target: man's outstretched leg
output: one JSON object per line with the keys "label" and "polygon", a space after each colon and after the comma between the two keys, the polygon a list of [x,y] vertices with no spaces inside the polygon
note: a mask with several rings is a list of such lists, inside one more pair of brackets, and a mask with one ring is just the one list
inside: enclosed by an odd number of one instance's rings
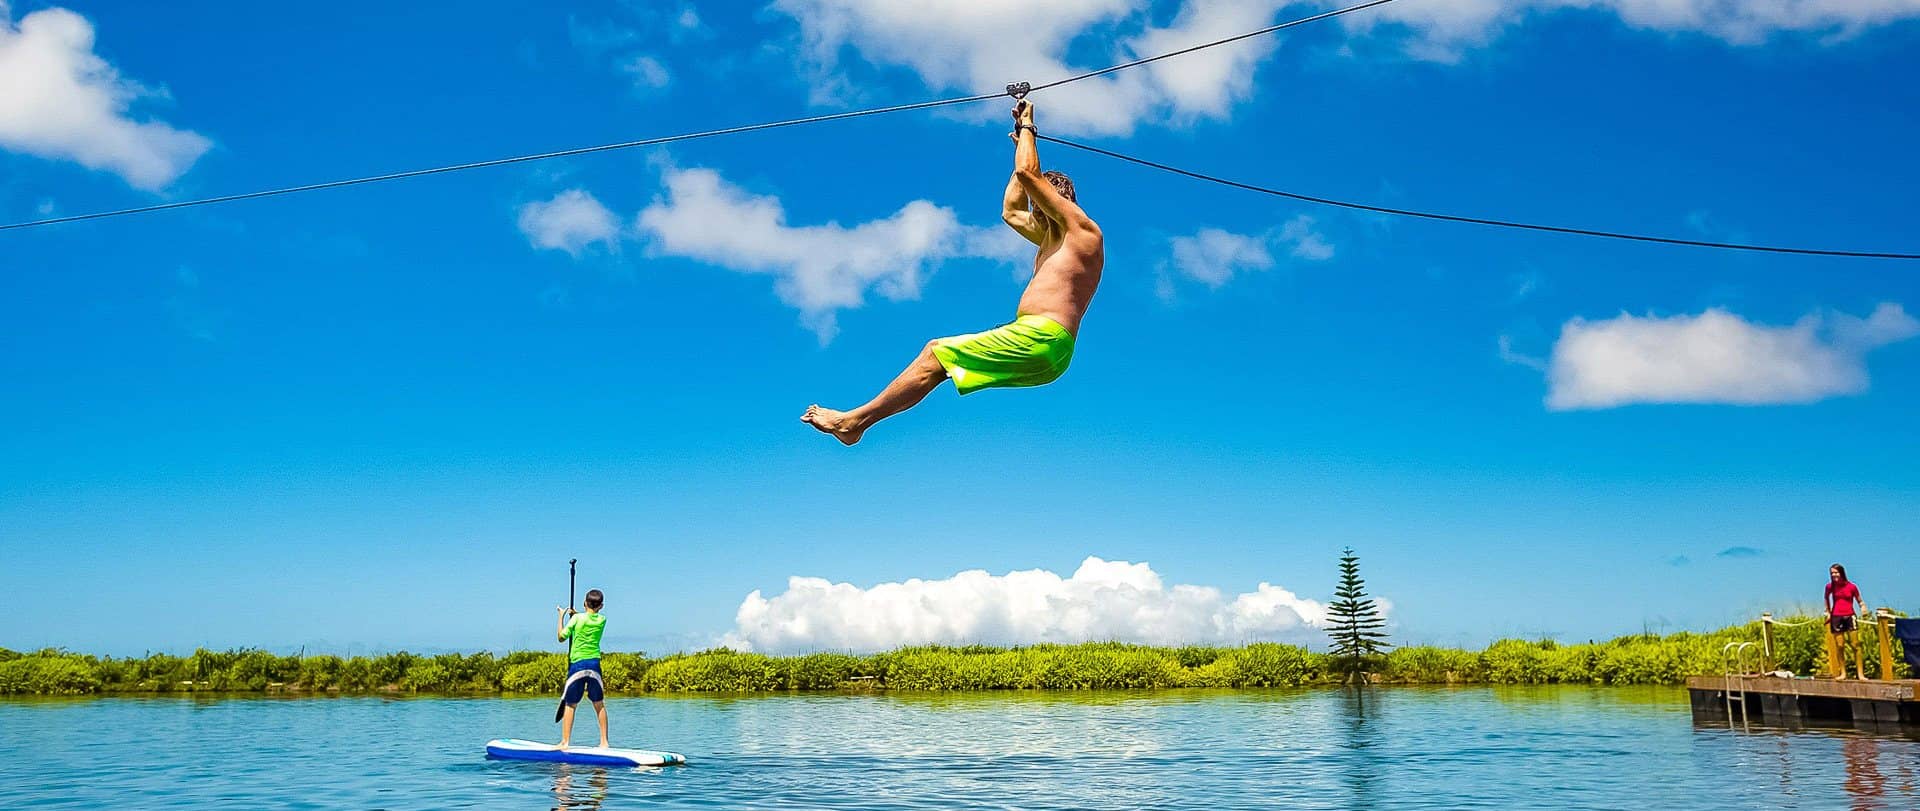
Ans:
{"label": "man's outstretched leg", "polygon": [[947,372],[932,352],[936,342],[929,342],[911,364],[871,401],[853,410],[844,412],[812,405],[803,414],[802,420],[848,445],[856,444],[868,428],[879,421],[911,408],[922,400],[947,377]]}

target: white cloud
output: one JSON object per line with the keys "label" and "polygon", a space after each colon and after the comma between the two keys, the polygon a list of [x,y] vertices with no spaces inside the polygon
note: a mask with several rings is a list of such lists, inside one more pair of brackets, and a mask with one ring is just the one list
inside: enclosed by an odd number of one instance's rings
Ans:
{"label": "white cloud", "polygon": [[736,628],[724,641],[735,647],[776,653],[822,649],[882,650],[910,644],[1000,644],[1065,643],[1112,640],[1164,645],[1318,639],[1314,625],[1324,621],[1324,605],[1268,583],[1230,599],[1213,587],[1186,585],[1165,586],[1149,565],[1089,558],[1068,578],[1038,568],[995,576],[981,570],[964,571],[946,579],[883,583],[867,588],[810,577],[791,577],[786,592],[767,599],[757,590],[747,596],[736,613]]}
{"label": "white cloud", "polygon": [[1311,261],[1324,261],[1333,257],[1334,249],[1325,236],[1314,229],[1315,219],[1305,215],[1299,215],[1288,221],[1276,237],[1280,243],[1290,246],[1289,253],[1295,258]]}
{"label": "white cloud", "polygon": [[1543,373],[1549,370],[1548,362],[1540,358],[1520,352],[1514,349],[1511,337],[1506,335],[1499,335],[1497,342],[1499,357],[1504,361],[1511,364],[1523,366]]}
{"label": "white cloud", "polygon": [[1843,314],[1811,314],[1788,326],[1757,325],[1722,309],[1710,309],[1697,316],[1639,317],[1627,314],[1595,323],[1575,318],[1564,325],[1550,362],[1548,406],[1555,410],[1605,408],[1637,403],[1718,403],[1751,405],[1813,402],[1833,396],[1861,393],[1869,386],[1864,357],[1869,350],[1920,335],[1920,324],[1898,304],[1884,303],[1865,319]]}
{"label": "white cloud", "polygon": [[[1279,46],[1279,36],[1263,36],[1151,63],[1146,68],[1159,95],[1177,119],[1188,120],[1197,118],[1226,119],[1233,103],[1252,95],[1254,68]],[[1186,0],[1169,28],[1148,28],[1128,42],[1129,59],[1159,54],[1241,34],[1273,24],[1275,12],[1286,3],[1269,0]]]}
{"label": "white cloud", "polygon": [[[926,86],[942,91],[973,92],[998,89],[1011,80],[1039,83],[1145,55],[1183,47],[1269,24],[1282,0],[1186,0],[1167,28],[1153,26],[1138,0],[1051,0],[1042,4],[1012,0],[931,0],[914,4],[890,0],[775,0],[772,7],[797,19],[805,45],[801,56],[812,80],[816,101],[830,101],[847,90],[842,61],[849,51],[871,66],[910,68]],[[1225,119],[1233,102],[1251,93],[1253,67],[1278,45],[1274,38],[1242,42],[1075,84],[1070,92],[1036,95],[1041,128],[1081,134],[1127,134],[1141,121],[1167,119],[1182,123],[1200,118]],[[1069,64],[1065,53],[1075,41],[1107,43],[1086,61]],[[1005,116],[998,110],[980,115]]]}
{"label": "white cloud", "polygon": [[614,214],[589,193],[579,188],[560,192],[549,201],[526,203],[519,209],[518,227],[535,247],[562,250],[577,257],[587,247],[596,243],[613,246],[619,234],[619,224]]}
{"label": "white cloud", "polygon": [[[1316,262],[1330,259],[1334,254],[1334,246],[1315,227],[1315,220],[1303,215],[1291,219],[1279,229],[1258,235],[1242,235],[1215,228],[1202,228],[1193,236],[1171,237],[1169,267],[1179,275],[1212,288],[1219,288],[1240,273],[1270,269],[1275,263],[1272,248],[1282,248],[1294,259]],[[1172,296],[1170,280],[1163,278],[1160,290],[1163,297]]]}
{"label": "white cloud", "polygon": [[618,73],[629,77],[637,90],[649,91],[664,88],[670,84],[673,76],[660,49],[679,44],[691,37],[703,33],[698,16],[690,7],[672,15],[663,9],[633,6],[644,29],[605,19],[583,19],[570,15],[568,19],[569,37],[576,49],[591,62],[608,64]]}
{"label": "white cloud", "polygon": [[714,170],[667,168],[662,179],[667,192],[638,214],[637,225],[656,254],[685,257],[742,272],[772,275],[780,298],[799,309],[805,322],[825,343],[835,334],[837,311],[862,306],[869,291],[893,300],[917,298],[924,275],[944,261],[965,258],[1012,259],[1019,255],[1021,242],[1006,229],[972,227],[960,223],[952,210],[921,199],[910,202],[890,216],[848,227],[836,223],[802,226],[787,225],[785,208],[777,197],[754,195],[729,183]]}
{"label": "white cloud", "polygon": [[[843,102],[858,81],[847,76],[849,57],[882,69],[910,69],[926,87],[942,92],[981,93],[1021,79],[1039,83],[1143,56],[1159,54],[1261,28],[1274,22],[1279,9],[1301,6],[1280,0],[1181,0],[1167,27],[1152,24],[1162,17],[1148,0],[923,0],[774,0],[772,7],[800,24],[801,57],[817,103]],[[1389,4],[1341,17],[1350,31],[1379,29],[1403,35],[1407,52],[1419,58],[1451,62],[1531,15],[1582,8],[1610,14],[1631,26],[1662,31],[1703,33],[1736,44],[1760,43],[1778,32],[1802,32],[1836,39],[1872,26],[1920,16],[1920,0],[1432,0]],[[1164,121],[1182,126],[1198,119],[1226,119],[1234,103],[1251,95],[1255,70],[1280,44],[1285,34],[1250,39],[1153,63],[1146,67],[1079,82],[1067,93],[1038,95],[1041,126],[1072,134],[1125,135],[1141,122]],[[1318,0],[1325,7],[1347,6],[1352,0]]]}
{"label": "white cloud", "polygon": [[665,66],[656,58],[645,54],[633,56],[620,62],[618,66],[619,70],[633,78],[636,87],[643,89],[658,89],[666,87],[671,82],[671,77]]}
{"label": "white cloud", "polygon": [[135,121],[129,114],[133,101],[165,95],[121,76],[115,68],[93,52],[94,28],[83,16],[63,8],[50,8],[32,13],[14,23],[8,3],[0,0],[0,147],[46,158],[71,160],[96,170],[111,171],[138,188],[158,189],[173,181],[210,148],[211,142],[203,136],[153,120]]}
{"label": "white cloud", "polygon": [[[1908,19],[1920,18],[1920,0],[1448,0],[1444,2],[1394,3],[1342,17],[1349,29],[1366,30],[1383,24],[1410,29],[1415,36],[1406,43],[1410,54],[1420,58],[1454,62],[1467,47],[1484,44],[1504,30],[1533,15],[1571,9],[1585,9],[1611,14],[1629,26],[1656,31],[1702,33],[1736,45],[1758,44],[1782,33],[1812,34],[1834,39],[1850,37],[1868,28]],[[1328,7],[1346,5],[1344,0],[1320,0]]]}
{"label": "white cloud", "polygon": [[1172,267],[1183,276],[1215,288],[1222,286],[1238,272],[1269,269],[1275,263],[1262,237],[1236,234],[1215,228],[1203,228],[1192,236],[1173,237],[1170,241]]}

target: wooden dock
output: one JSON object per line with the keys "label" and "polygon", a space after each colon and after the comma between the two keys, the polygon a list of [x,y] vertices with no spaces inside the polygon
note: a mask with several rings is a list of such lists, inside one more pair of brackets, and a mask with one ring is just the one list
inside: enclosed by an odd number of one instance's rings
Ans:
{"label": "wooden dock", "polygon": [[1746,721],[1776,725],[1794,725],[1808,720],[1851,722],[1859,726],[1920,725],[1920,680],[1839,680],[1824,678],[1801,679],[1759,675],[1693,676],[1686,679],[1693,714],[1697,720],[1738,723]]}

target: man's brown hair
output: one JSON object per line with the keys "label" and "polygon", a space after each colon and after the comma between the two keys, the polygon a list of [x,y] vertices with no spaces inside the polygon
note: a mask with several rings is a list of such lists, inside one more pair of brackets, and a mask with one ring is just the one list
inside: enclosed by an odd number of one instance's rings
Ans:
{"label": "man's brown hair", "polygon": [[585,607],[592,610],[599,610],[603,605],[603,593],[597,589],[591,589],[585,594],[584,601]]}
{"label": "man's brown hair", "polygon": [[1077,198],[1072,180],[1064,173],[1057,171],[1049,170],[1043,172],[1042,176],[1063,196],[1070,201],[1077,202]]}

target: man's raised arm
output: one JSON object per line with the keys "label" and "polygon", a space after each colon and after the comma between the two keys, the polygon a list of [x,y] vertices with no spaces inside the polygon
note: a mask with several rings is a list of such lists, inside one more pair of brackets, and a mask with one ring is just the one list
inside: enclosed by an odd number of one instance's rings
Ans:
{"label": "man's raised arm", "polygon": [[1002,220],[1010,227],[1036,246],[1042,245],[1045,237],[1045,229],[1031,211],[1029,197],[1018,178],[1010,177],[1004,196]]}
{"label": "man's raised arm", "polygon": [[1014,177],[1034,204],[1049,218],[1069,232],[1082,231],[1097,232],[1097,227],[1078,205],[1061,194],[1042,174],[1037,153],[1036,129],[1033,124],[1033,104],[1022,98],[1014,109],[1016,143]]}

